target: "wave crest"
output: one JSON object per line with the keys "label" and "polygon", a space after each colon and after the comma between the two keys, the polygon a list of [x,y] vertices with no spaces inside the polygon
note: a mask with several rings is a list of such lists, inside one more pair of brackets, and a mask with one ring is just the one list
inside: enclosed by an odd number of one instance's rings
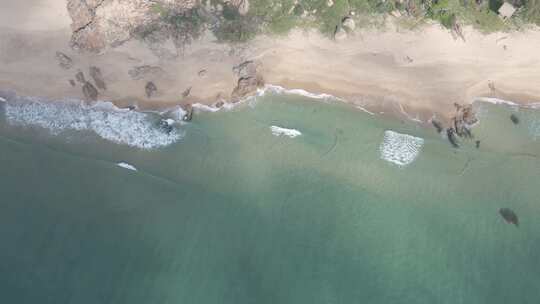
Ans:
{"label": "wave crest", "polygon": [[5,106],[6,121],[11,125],[28,126],[37,126],[43,128],[56,135],[69,130],[81,131],[88,130],[92,131],[102,138],[117,143],[144,149],[152,149],[170,145],[183,137],[183,132],[176,128],[164,128],[160,116],[154,113],[147,113],[118,108],[109,102],[99,102],[95,105],[89,106],[80,101],[75,100],[53,101],[32,97],[15,96],[8,101]]}

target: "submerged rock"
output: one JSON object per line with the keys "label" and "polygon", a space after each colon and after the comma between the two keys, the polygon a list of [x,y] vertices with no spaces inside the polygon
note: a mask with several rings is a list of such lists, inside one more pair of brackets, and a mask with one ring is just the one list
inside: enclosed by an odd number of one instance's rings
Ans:
{"label": "submerged rock", "polygon": [[441,122],[435,119],[431,119],[432,126],[433,125],[436,129],[437,133],[441,133],[443,130],[444,129]]}
{"label": "submerged rock", "polygon": [[96,88],[91,83],[87,81],[88,82],[85,82],[82,88],[83,93],[86,100],[91,101],[96,101],[98,97],[98,92]]}
{"label": "submerged rock", "polygon": [[519,226],[519,220],[517,216],[514,211],[508,208],[501,208],[500,210],[499,208],[499,213],[507,223],[514,224],[515,226]]}
{"label": "submerged rock", "polygon": [[92,66],[89,69],[89,73],[97,87],[98,88],[102,90],[106,90],[106,85],[103,78],[101,71],[98,67]]}
{"label": "submerged rock", "polygon": [[448,139],[451,144],[454,148],[459,148],[459,145],[457,139],[455,135],[456,133],[454,129],[455,128],[449,128],[446,130]]}
{"label": "submerged rock", "polygon": [[155,95],[155,94],[157,91],[157,87],[154,83],[150,81],[149,83],[148,81],[145,87],[146,96],[149,98],[150,98]]}
{"label": "submerged rock", "polygon": [[65,69],[70,69],[73,65],[73,61],[70,57],[65,54],[61,52],[57,51],[56,54],[56,59],[58,60],[59,66]]}
{"label": "submerged rock", "polygon": [[518,117],[516,116],[518,115],[512,114],[510,116],[510,120],[513,121],[511,122],[517,125],[520,122]]}
{"label": "submerged rock", "polygon": [[76,86],[76,82],[72,79],[70,79],[69,82],[72,87],[75,87]]}

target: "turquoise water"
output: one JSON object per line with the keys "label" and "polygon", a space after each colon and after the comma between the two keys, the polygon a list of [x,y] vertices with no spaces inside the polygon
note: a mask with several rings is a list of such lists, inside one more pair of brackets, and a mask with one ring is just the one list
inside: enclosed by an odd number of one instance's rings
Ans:
{"label": "turquoise water", "polygon": [[[122,145],[103,138],[105,132],[69,128],[51,132],[50,121],[17,123],[0,109],[0,303],[433,303],[538,303],[540,299],[540,159],[540,112],[490,104],[476,104],[481,123],[472,130],[482,146],[477,150],[472,141],[463,141],[460,149],[455,149],[431,128],[423,128],[413,123],[373,116],[340,103],[314,101],[300,96],[269,94],[228,111],[197,113],[193,122],[178,127],[180,136],[176,143],[152,149],[141,149],[129,144],[140,141],[127,139]],[[381,159],[381,144],[388,129],[424,139],[415,159],[403,166]],[[498,213],[500,207],[512,208],[520,217],[520,228],[505,223]],[[270,125],[296,129],[303,134],[295,138],[272,135]],[[515,127],[507,117],[516,111],[522,121]],[[121,161],[137,167],[138,172],[116,166]]]}

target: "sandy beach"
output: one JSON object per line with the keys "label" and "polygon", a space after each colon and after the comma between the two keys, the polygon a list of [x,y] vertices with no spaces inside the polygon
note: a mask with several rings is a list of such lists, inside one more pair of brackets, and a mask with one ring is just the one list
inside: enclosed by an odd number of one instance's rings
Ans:
{"label": "sandy beach", "polygon": [[[482,34],[469,27],[464,28],[465,41],[453,37],[447,30],[436,24],[427,24],[413,31],[399,28],[391,19],[385,29],[358,29],[345,40],[338,42],[322,36],[318,32],[297,30],[284,37],[260,36],[248,43],[231,45],[218,43],[211,34],[205,35],[185,49],[176,59],[166,60],[158,58],[138,41],[132,41],[100,54],[78,53],[69,47],[71,21],[67,13],[64,0],[34,0],[4,5],[0,17],[0,90],[16,90],[20,94],[56,98],[70,97],[82,98],[81,87],[71,86],[69,82],[79,70],[87,73],[89,66],[97,66],[102,70],[108,89],[100,94],[100,99],[109,100],[121,105],[136,104],[144,108],[199,102],[207,104],[229,99],[237,81],[231,67],[246,60],[260,61],[265,82],[291,89],[300,88],[316,93],[327,93],[363,107],[373,112],[427,120],[434,115],[446,117],[452,112],[454,103],[469,103],[479,96],[496,97],[522,103],[538,102],[540,98],[540,55],[540,31],[536,29],[507,33]],[[134,66],[149,65],[163,69],[159,74],[135,80],[128,73]],[[62,51],[73,59],[73,68],[62,69],[55,58],[56,51]],[[153,81],[158,89],[157,95],[150,99],[146,98],[144,86],[147,81]],[[190,88],[190,95],[182,98],[182,93]]]}

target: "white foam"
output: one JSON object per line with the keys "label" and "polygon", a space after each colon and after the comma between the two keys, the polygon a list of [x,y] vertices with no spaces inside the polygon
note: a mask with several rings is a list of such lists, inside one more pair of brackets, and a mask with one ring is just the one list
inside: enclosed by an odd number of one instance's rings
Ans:
{"label": "white foam", "polygon": [[355,106],[355,107],[360,110],[368,114],[373,116],[376,115],[376,114],[358,105]]}
{"label": "white foam", "polygon": [[273,135],[277,136],[281,136],[282,135],[287,136],[291,138],[294,138],[303,134],[299,131],[295,129],[291,129],[279,127],[277,126],[271,126],[270,128]]}
{"label": "white foam", "polygon": [[0,98],[0,102],[6,102],[6,99],[1,97]]}
{"label": "white foam", "polygon": [[99,102],[93,106],[87,106],[80,102],[72,101],[49,101],[37,98],[17,96],[14,101],[6,103],[5,112],[7,122],[13,125],[32,126],[37,126],[48,130],[55,135],[68,130],[84,131],[89,129],[101,137],[113,142],[143,149],[151,149],[166,146],[173,143],[182,138],[183,134],[180,130],[174,129],[169,132],[160,128],[157,120],[152,118],[152,114],[133,111],[126,109],[120,109],[109,102]]}
{"label": "white foam", "polygon": [[[166,121],[171,125],[176,122],[182,122],[187,113],[181,106],[176,106],[172,108],[163,112],[160,112],[160,114],[169,117]],[[169,123],[170,120],[174,121],[172,122],[174,123]]]}
{"label": "white foam", "polygon": [[475,99],[475,101],[484,102],[494,104],[502,104],[514,106],[518,106],[518,104],[514,102],[501,99],[497,98],[487,97],[479,97]]}
{"label": "white foam", "polygon": [[414,161],[419,154],[424,143],[424,139],[406,134],[402,134],[391,130],[385,130],[384,137],[379,149],[380,151],[380,158],[389,162],[402,166],[408,165]]}
{"label": "white foam", "polygon": [[263,92],[269,91],[277,93],[281,93],[297,95],[315,99],[334,100],[341,100],[339,101],[343,100],[339,98],[329,94],[322,93],[320,94],[312,93],[302,89],[286,89],[280,86],[274,85],[266,85]]}
{"label": "white foam", "polygon": [[117,163],[117,167],[118,165],[119,167],[134,171],[137,171],[137,168],[132,165],[129,164],[124,162],[119,162],[121,163]]}
{"label": "white foam", "polygon": [[210,106],[204,104],[196,103],[192,105],[193,108],[198,110],[210,112],[216,112],[220,110],[221,108]]}

